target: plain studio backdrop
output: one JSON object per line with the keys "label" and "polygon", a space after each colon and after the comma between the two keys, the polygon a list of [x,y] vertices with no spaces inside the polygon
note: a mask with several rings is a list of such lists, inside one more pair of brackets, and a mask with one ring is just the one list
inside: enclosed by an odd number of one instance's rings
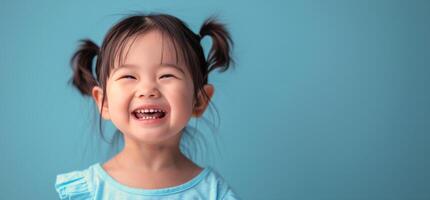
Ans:
{"label": "plain studio backdrop", "polygon": [[[201,156],[197,162],[209,164],[218,170],[243,199],[347,200],[351,199],[382,200],[429,200],[430,194],[430,2],[414,0],[320,1],[303,0],[225,1],[178,0],[90,1],[43,0],[37,1],[2,0],[0,7],[0,93],[0,199],[59,199],[54,187],[56,174],[87,167],[94,162],[102,162],[112,154],[108,144],[101,141],[98,133],[95,107],[89,98],[84,98],[66,82],[72,73],[68,62],[80,39],[90,38],[100,45],[107,30],[123,16],[137,11],[169,13],[183,19],[196,33],[205,18],[216,13],[228,26],[235,43],[233,54],[236,61],[235,69],[223,73],[213,72],[208,80],[215,85],[214,103],[219,113],[219,130],[212,131],[201,119],[197,126],[208,142],[207,149],[209,156]],[[114,128],[110,122],[104,122],[106,136],[113,134]],[[207,37],[203,42],[206,52],[211,42]],[[209,110],[204,115],[216,124]]]}

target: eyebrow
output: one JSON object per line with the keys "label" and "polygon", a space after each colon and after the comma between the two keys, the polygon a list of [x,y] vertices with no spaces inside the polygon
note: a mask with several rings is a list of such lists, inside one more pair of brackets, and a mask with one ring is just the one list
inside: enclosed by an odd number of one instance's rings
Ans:
{"label": "eyebrow", "polygon": [[[185,73],[183,69],[176,65],[171,63],[162,63],[158,66],[165,67],[167,67],[174,68],[178,70],[184,74],[185,76]],[[137,68],[137,66],[135,65],[128,64],[124,64],[116,68],[111,69],[113,70],[112,73],[113,74],[121,69],[126,68]]]}

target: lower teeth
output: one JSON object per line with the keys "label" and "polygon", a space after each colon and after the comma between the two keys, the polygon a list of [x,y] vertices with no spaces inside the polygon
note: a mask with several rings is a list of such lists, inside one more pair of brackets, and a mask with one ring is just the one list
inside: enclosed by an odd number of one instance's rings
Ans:
{"label": "lower teeth", "polygon": [[140,114],[134,113],[135,118],[140,119],[138,120],[143,120],[156,119],[160,119],[164,117],[166,115],[164,114],[160,115],[162,116],[147,116]]}
{"label": "lower teeth", "polygon": [[144,117],[139,119],[146,119],[144,120],[151,119],[159,119],[156,117]]}
{"label": "lower teeth", "polygon": [[141,120],[157,119],[161,119],[159,117],[151,116],[150,116],[136,117],[138,116],[135,117]]}

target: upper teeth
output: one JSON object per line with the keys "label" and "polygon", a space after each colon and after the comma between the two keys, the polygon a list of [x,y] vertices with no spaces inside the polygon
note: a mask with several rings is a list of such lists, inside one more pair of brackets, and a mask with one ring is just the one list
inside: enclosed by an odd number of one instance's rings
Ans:
{"label": "upper teeth", "polygon": [[140,109],[135,111],[138,113],[142,113],[155,112],[165,112],[159,109]]}

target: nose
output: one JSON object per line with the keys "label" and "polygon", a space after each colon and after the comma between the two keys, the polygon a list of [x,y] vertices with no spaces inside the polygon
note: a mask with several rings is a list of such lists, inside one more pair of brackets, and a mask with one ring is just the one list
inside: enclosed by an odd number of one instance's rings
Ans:
{"label": "nose", "polygon": [[151,85],[147,85],[147,87],[142,87],[144,86],[139,87],[137,92],[136,93],[136,97],[139,98],[145,97],[146,98],[158,98],[160,96],[160,92],[152,83]]}

